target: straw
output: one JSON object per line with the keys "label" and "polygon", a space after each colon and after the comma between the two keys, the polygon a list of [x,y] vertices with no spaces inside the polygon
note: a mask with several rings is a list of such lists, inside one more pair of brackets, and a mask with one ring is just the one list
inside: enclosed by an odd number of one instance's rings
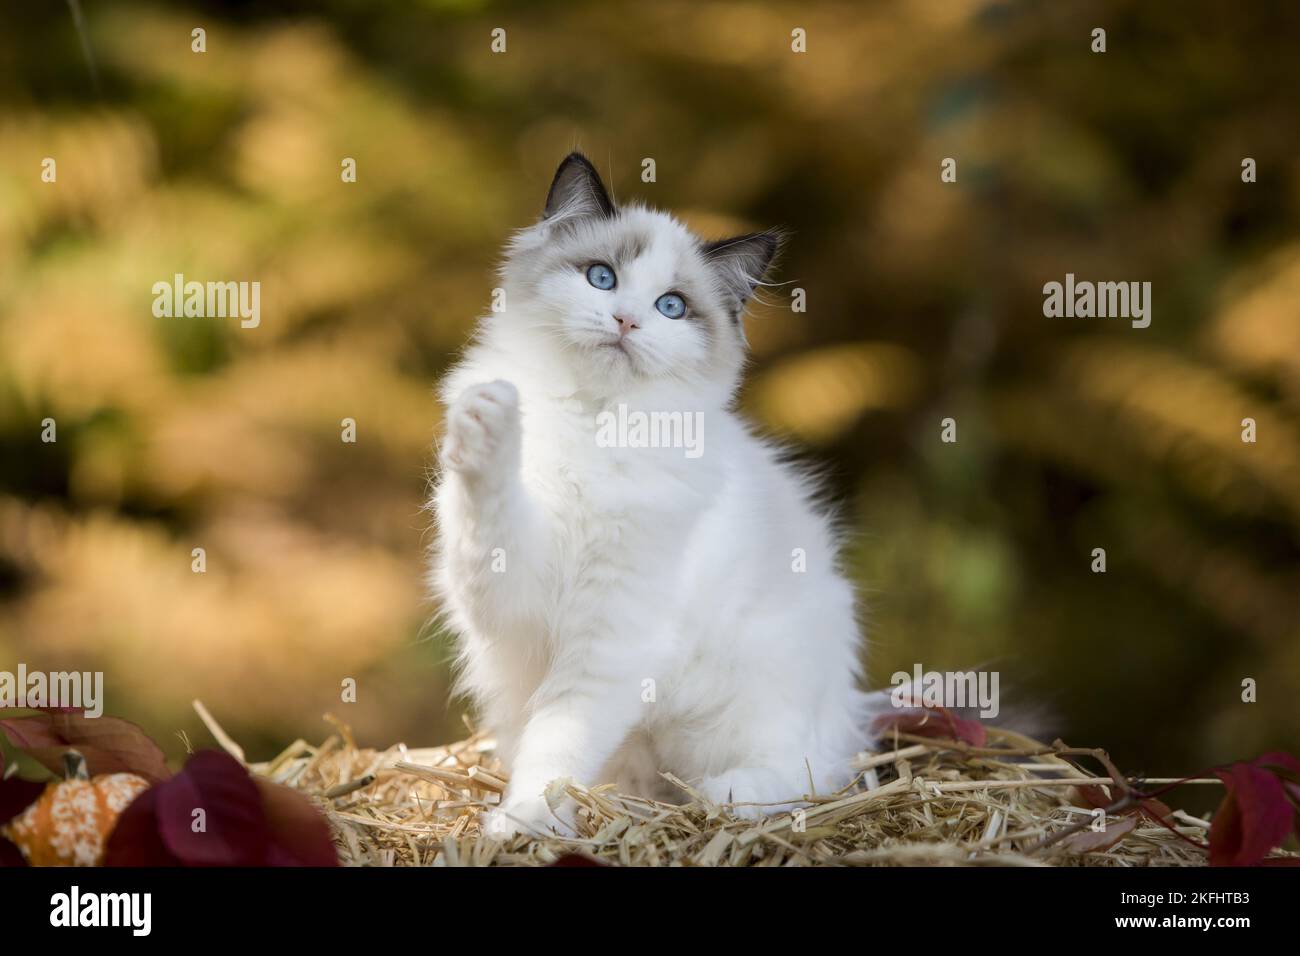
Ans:
{"label": "straw", "polygon": [[[1064,838],[1093,822],[1093,809],[1079,799],[1077,787],[1111,785],[1117,793],[1134,782],[1089,774],[1056,753],[1080,753],[1061,744],[1047,745],[1009,731],[991,729],[986,747],[973,748],[951,741],[899,737],[897,748],[860,754],[854,766],[873,776],[870,790],[861,778],[837,794],[789,795],[803,810],[750,818],[733,812],[752,808],[708,803],[685,779],[662,774],[681,791],[682,804],[670,804],[619,793],[610,785],[590,788],[569,782],[555,784],[552,793],[576,806],[577,836],[516,837],[504,842],[482,836],[480,814],[498,803],[510,777],[494,758],[492,737],[481,732],[444,747],[409,749],[400,743],[381,751],[356,747],[350,729],[334,718],[334,734],[317,748],[298,741],[272,760],[249,769],[306,793],[319,805],[333,827],[340,858],[345,865],[412,866],[548,865],[567,855],[622,866],[884,866],[888,865],[1147,866],[1205,866],[1208,822],[1177,810],[1166,827],[1141,818],[1114,847],[1083,853],[1088,841]],[[204,721],[228,750],[233,744],[209,715]],[[1130,825],[1130,818],[1110,816],[1107,824],[1122,823],[1117,833]]]}

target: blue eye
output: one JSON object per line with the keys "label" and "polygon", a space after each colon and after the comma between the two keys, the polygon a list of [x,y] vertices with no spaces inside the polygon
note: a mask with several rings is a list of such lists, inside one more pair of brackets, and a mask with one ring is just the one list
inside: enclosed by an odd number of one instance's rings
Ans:
{"label": "blue eye", "polygon": [[612,268],[602,263],[595,263],[589,267],[586,274],[588,282],[594,287],[601,290],[612,290],[616,285],[616,278]]}
{"label": "blue eye", "polygon": [[681,319],[686,311],[686,303],[680,295],[673,293],[663,294],[656,302],[655,306],[660,313],[671,319]]}

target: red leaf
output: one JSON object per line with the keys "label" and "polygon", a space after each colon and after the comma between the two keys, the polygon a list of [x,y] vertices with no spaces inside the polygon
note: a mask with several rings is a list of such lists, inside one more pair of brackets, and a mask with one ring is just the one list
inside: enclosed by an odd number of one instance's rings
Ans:
{"label": "red leaf", "polygon": [[585,868],[594,867],[598,868],[610,866],[603,862],[584,855],[573,853],[568,853],[560,856],[551,863],[549,867],[564,867]]}
{"label": "red leaf", "polygon": [[1167,820],[1172,816],[1173,810],[1161,800],[1154,798],[1149,798],[1141,801],[1135,809],[1139,809],[1155,820]]}
{"label": "red leaf", "polygon": [[233,758],[221,751],[205,750],[193,755],[181,773],[157,787],[157,816],[159,833],[169,850],[188,865],[205,866],[248,866],[260,864],[271,841],[261,802],[261,794],[243,766]]}
{"label": "red leaf", "polygon": [[[124,812],[108,842],[105,866],[336,866],[338,861],[328,824],[307,799],[296,792],[249,775],[243,766],[221,751],[202,751],[192,756],[180,773],[145,792]],[[196,809],[202,809],[204,828],[195,833]]]}
{"label": "red leaf", "polygon": [[141,794],[122,812],[106,843],[104,866],[142,867],[155,866],[180,866],[183,862],[168,849],[159,832],[157,817],[157,791],[161,785],[155,785]]}
{"label": "red leaf", "polygon": [[0,868],[7,867],[20,867],[28,865],[20,850],[12,843],[6,839],[0,837]]}
{"label": "red leaf", "polygon": [[1070,789],[1080,798],[1083,805],[1093,808],[1104,808],[1114,802],[1107,792],[1104,785],[1079,785]]}
{"label": "red leaf", "polygon": [[1253,762],[1256,766],[1270,771],[1281,777],[1300,782],[1300,759],[1285,752],[1277,751],[1263,754]]}
{"label": "red leaf", "polygon": [[1256,866],[1270,850],[1280,845],[1291,828],[1293,812],[1281,780],[1271,772],[1260,767],[1257,760],[1254,764],[1235,763],[1226,770],[1214,771],[1227,788],[1227,794],[1214,816],[1209,836],[1209,862],[1215,866]]}
{"label": "red leaf", "polygon": [[935,738],[950,738],[962,741],[976,747],[984,747],[987,741],[987,730],[979,721],[957,717],[950,709],[942,707],[907,707],[892,713],[880,714],[872,723],[871,732],[878,737],[884,737],[894,731]]}
{"label": "red leaf", "polygon": [[[14,778],[0,780],[0,827],[25,810],[43,793],[46,784]],[[19,849],[7,839],[0,837],[0,867],[27,866],[26,860]]]}
{"label": "red leaf", "polygon": [[19,718],[0,720],[0,729],[12,745],[37,760],[53,773],[61,776],[63,753],[75,749],[85,758],[88,771],[91,775],[129,771],[154,782],[170,777],[161,748],[136,725],[120,718],[104,716],[92,718],[76,711],[60,711]]}
{"label": "red leaf", "polygon": [[1277,751],[1264,754],[1255,760],[1255,764],[1276,774],[1281,780],[1284,790],[1288,794],[1293,807],[1293,825],[1296,836],[1300,838],[1300,759],[1286,752]]}
{"label": "red leaf", "polygon": [[[1138,803],[1119,811],[1114,811],[1121,815],[1144,813],[1154,820],[1163,820],[1172,816],[1173,810],[1161,800],[1154,798],[1146,798]],[[1116,801],[1110,797],[1104,787],[1114,785],[1081,785],[1071,788],[1087,806],[1100,809],[1109,807]]]}
{"label": "red leaf", "polygon": [[0,827],[25,810],[41,795],[45,788],[45,783],[27,781],[15,777],[5,780],[0,780]]}
{"label": "red leaf", "polygon": [[329,825],[321,813],[301,793],[260,778],[253,778],[261,796],[263,806],[274,843],[271,862],[275,865],[331,867],[339,864]]}
{"label": "red leaf", "polygon": [[1082,830],[1072,834],[1062,841],[1062,846],[1077,853],[1104,852],[1117,844],[1136,827],[1138,821],[1136,816],[1124,816],[1117,820],[1108,820],[1104,831]]}

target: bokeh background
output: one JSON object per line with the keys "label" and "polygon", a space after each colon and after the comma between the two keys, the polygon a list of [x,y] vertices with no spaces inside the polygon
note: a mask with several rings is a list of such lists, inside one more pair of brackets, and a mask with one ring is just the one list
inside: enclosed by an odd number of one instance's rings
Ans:
{"label": "bokeh background", "polygon": [[[781,281],[748,323],[755,356],[743,403],[765,428],[791,439],[827,474],[852,534],[849,563],[870,603],[871,679],[883,685],[895,669],[991,666],[1003,673],[1005,705],[1046,709],[1071,743],[1107,746],[1128,770],[1171,774],[1300,742],[1300,139],[1297,135],[1300,7],[1262,3],[812,2],[492,3],[463,0],[150,4],[83,0],[84,37],[66,1],[5,5],[0,52],[0,667],[105,670],[108,711],[135,719],[178,755],[180,730],[203,736],[188,702],[200,697],[255,758],[325,734],[321,714],[336,712],[366,745],[431,744],[462,736],[461,703],[448,700],[446,637],[432,628],[420,578],[430,519],[422,509],[439,415],[432,389],[489,300],[496,257],[506,233],[537,216],[555,162],[576,145],[592,156],[618,194],[674,209],[709,234],[779,223],[793,232]],[[151,285],[180,271],[189,279],[262,282],[262,326],[242,331],[235,320],[153,318]],[[1041,287],[1070,271],[1081,279],[1153,282],[1153,322],[1043,318]],[[958,444],[939,442],[941,418],[958,420]],[[942,158],[958,159],[958,183],[940,183]],[[340,704],[342,678],[358,680],[359,701]],[[207,573],[191,573],[191,548],[207,548]],[[357,444],[339,441],[343,417],[357,419]],[[358,182],[340,182],[341,158],[356,158]],[[1091,573],[1092,548],[1107,549],[1108,573]],[[1107,29],[1108,52],[1090,52],[1092,28]],[[1260,681],[1258,703],[1240,702],[1246,677]],[[40,182],[45,156],[57,158],[57,184]],[[57,419],[58,443],[40,442],[44,417]],[[807,30],[807,54],[791,53],[792,28]],[[1241,182],[1242,158],[1258,161],[1258,183]],[[1242,418],[1258,421],[1258,443],[1241,442]],[[191,29],[207,30],[207,53],[191,53]],[[790,311],[792,287],[806,289],[807,312]],[[640,182],[642,158],[656,159],[657,182]],[[494,27],[507,29],[506,53],[489,49]]]}

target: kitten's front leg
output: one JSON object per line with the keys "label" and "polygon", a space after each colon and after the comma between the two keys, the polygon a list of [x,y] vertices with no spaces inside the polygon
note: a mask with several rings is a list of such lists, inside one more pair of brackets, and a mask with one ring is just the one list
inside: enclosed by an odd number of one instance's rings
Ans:
{"label": "kitten's front leg", "polygon": [[574,831],[571,804],[554,813],[544,799],[544,788],[555,779],[568,778],[586,785],[601,783],[595,777],[631,731],[642,707],[638,671],[629,661],[618,661],[615,670],[602,666],[598,657],[586,655],[586,660],[570,665],[575,670],[552,672],[537,693],[537,704],[524,729],[501,806],[486,815],[482,826],[486,835],[502,839],[525,831],[539,836],[553,830],[569,836]]}
{"label": "kitten's front leg", "polygon": [[436,496],[445,588],[464,615],[491,632],[503,632],[535,615],[541,605],[541,571],[545,564],[546,537],[544,524],[520,477],[522,434],[518,392],[511,383],[499,380],[466,388],[447,411],[447,434],[440,453],[445,472]]}

